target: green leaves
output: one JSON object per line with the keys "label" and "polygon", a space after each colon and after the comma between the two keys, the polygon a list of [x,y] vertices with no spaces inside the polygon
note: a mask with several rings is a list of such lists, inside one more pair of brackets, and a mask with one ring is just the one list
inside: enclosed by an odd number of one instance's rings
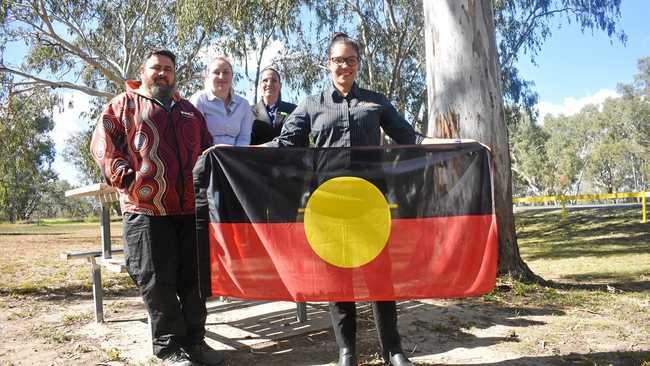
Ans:
{"label": "green leaves", "polygon": [[521,195],[530,194],[554,194],[590,192],[611,192],[647,190],[650,186],[650,100],[646,96],[647,84],[643,81],[648,75],[648,71],[645,67],[645,58],[639,61],[639,71],[633,85],[619,85],[623,97],[605,100],[601,108],[591,105],[584,108],[580,113],[570,116],[545,117],[544,126],[538,126],[525,119],[516,126],[511,128],[511,143],[513,158],[513,169],[515,180],[515,192]]}
{"label": "green leaves", "polygon": [[52,46],[41,44],[35,44],[28,53],[24,63],[26,68],[38,73],[45,71],[52,73],[58,73],[63,67],[70,66],[66,61],[65,57],[66,55],[60,47]]}
{"label": "green leaves", "polygon": [[2,2],[3,30],[0,36],[0,45],[13,41],[23,41],[31,47],[21,65],[3,65],[3,71],[15,73],[22,79],[31,80],[39,87],[63,87],[81,90],[92,95],[106,97],[123,90],[125,79],[137,78],[137,71],[145,53],[152,48],[168,48],[179,55],[179,85],[182,91],[199,76],[202,65],[197,55],[216,40],[220,40],[231,46],[233,51],[239,51],[240,45],[229,41],[242,36],[235,26],[246,19],[254,19],[254,8],[249,5],[242,7],[237,0],[221,1],[117,0],[8,0]]}
{"label": "green leaves", "polygon": [[[152,48],[167,47],[178,55],[178,85],[182,95],[189,95],[201,87],[205,54],[224,53],[245,65],[253,59],[258,70],[271,41],[280,40],[285,47],[274,61],[283,75],[284,87],[298,94],[310,93],[328,82],[324,60],[331,31],[346,31],[360,42],[362,57],[359,75],[359,84],[386,94],[399,110],[421,130],[425,130],[429,112],[427,103],[422,0],[397,0],[380,2],[367,0],[273,1],[247,0],[5,0],[0,3],[0,51],[8,42],[19,41],[28,47],[28,55],[17,64],[7,65],[3,56],[0,68],[0,82],[17,84],[13,91],[31,91],[35,88],[72,88],[98,97],[97,103],[104,104],[109,97],[122,91],[126,78],[137,78],[139,66],[146,51]],[[585,31],[602,31],[624,43],[626,36],[618,26],[621,0],[492,0],[498,37],[504,95],[511,106],[522,106],[529,110],[537,101],[533,83],[520,79],[515,61],[524,54],[534,59],[547,39],[552,36],[557,19],[575,22]],[[561,140],[549,130],[526,127],[513,149],[522,156],[530,150],[529,159],[517,166],[529,179],[527,185],[545,191],[564,190],[579,180],[574,175],[587,172],[584,164],[569,155],[581,153],[565,146],[580,145],[580,137],[568,138],[575,132],[558,122],[558,130],[567,132]],[[650,95],[650,57],[639,61],[639,74],[632,85],[624,86],[627,91],[630,123],[635,125],[634,141],[647,152],[650,133],[648,119],[638,112],[647,106],[640,97]],[[81,170],[94,177],[85,157],[75,158],[68,154]],[[80,151],[85,141],[76,135],[69,145]],[[647,159],[642,159],[633,166],[643,166],[647,172]],[[4,88],[0,93],[3,106],[8,96]],[[549,183],[568,180],[568,185]]]}
{"label": "green leaves", "polygon": [[618,27],[621,0],[493,0],[493,4],[501,70],[502,80],[504,87],[504,96],[507,103],[520,104],[527,108],[531,107],[538,101],[532,83],[521,78],[516,67],[516,62],[522,55],[527,55],[533,64],[541,49],[544,42],[552,36],[555,27],[559,27],[559,19],[569,23],[577,23],[582,31],[603,31],[610,37],[625,43],[627,39],[626,34]]}
{"label": "green leaves", "polygon": [[81,177],[84,184],[90,184],[102,181],[102,177],[96,163],[91,156],[89,148],[93,130],[90,125],[86,130],[74,133],[66,139],[66,145],[62,153],[65,160],[73,164]]}
{"label": "green leaves", "polygon": [[7,219],[13,222],[18,219],[28,219],[36,208],[44,192],[50,184],[56,180],[56,175],[51,169],[51,165],[54,159],[54,144],[48,134],[54,127],[51,115],[57,99],[42,91],[37,91],[29,95],[23,95],[13,96],[9,98],[7,107],[0,110],[0,156],[6,157],[0,160],[0,219]]}
{"label": "green leaves", "polygon": [[328,42],[333,31],[343,31],[357,40],[360,46],[361,60],[359,68],[358,81],[361,86],[383,93],[395,104],[396,108],[418,127],[424,129],[427,113],[426,75],[424,57],[423,13],[421,0],[405,0],[381,2],[367,0],[357,1],[328,1],[311,2],[311,6],[302,8],[304,22],[300,31],[290,37],[287,53],[278,60],[286,80],[291,87],[298,88],[307,93],[329,83],[326,64]]}

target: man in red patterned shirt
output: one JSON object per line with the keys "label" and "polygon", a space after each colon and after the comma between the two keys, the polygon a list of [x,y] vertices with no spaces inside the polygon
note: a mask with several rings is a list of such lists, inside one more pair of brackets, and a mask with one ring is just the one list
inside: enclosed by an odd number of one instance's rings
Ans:
{"label": "man in red patterned shirt", "polygon": [[108,184],[119,188],[123,218],[123,235],[127,269],[139,289],[151,318],[154,354],[172,365],[190,365],[194,362],[213,365],[223,363],[223,356],[204,343],[206,314],[205,299],[199,290],[197,260],[198,253],[195,231],[195,212],[192,169],[201,152],[213,144],[203,116],[189,101],[175,97],[175,55],[166,49],[149,52],[139,70],[141,82],[128,80],[126,91],[112,99],[104,111],[94,132],[91,144],[91,152]]}

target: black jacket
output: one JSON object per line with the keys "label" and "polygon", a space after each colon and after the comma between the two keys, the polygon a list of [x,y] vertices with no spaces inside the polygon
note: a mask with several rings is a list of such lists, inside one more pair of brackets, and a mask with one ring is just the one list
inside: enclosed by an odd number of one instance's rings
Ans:
{"label": "black jacket", "polygon": [[255,145],[265,143],[280,135],[281,130],[286,117],[293,112],[297,105],[281,101],[279,103],[274,123],[272,125],[265,106],[261,99],[256,105],[252,106],[254,120],[251,137],[251,145]]}

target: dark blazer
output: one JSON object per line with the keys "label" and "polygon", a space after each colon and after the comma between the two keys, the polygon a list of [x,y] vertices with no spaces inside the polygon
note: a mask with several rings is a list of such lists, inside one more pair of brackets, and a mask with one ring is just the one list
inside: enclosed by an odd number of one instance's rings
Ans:
{"label": "dark blazer", "polygon": [[251,136],[251,145],[255,145],[265,143],[280,135],[281,130],[286,117],[293,112],[297,105],[281,101],[279,103],[274,123],[272,125],[265,106],[261,99],[256,105],[252,106],[254,121]]}

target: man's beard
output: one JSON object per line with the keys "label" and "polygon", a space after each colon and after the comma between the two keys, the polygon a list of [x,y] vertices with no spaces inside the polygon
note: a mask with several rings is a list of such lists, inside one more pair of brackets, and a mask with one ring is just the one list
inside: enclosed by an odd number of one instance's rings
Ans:
{"label": "man's beard", "polygon": [[172,99],[175,89],[175,84],[170,85],[168,86],[164,86],[158,85],[154,83],[151,88],[152,97],[159,101],[168,108],[171,105]]}

